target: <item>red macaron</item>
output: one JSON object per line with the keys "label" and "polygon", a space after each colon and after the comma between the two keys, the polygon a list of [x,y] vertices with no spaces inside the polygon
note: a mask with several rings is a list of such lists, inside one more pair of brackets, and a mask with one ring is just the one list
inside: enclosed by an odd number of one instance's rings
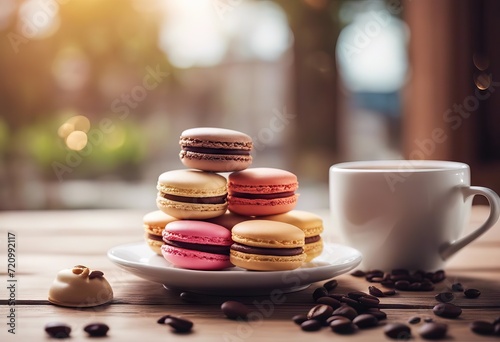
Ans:
{"label": "red macaron", "polygon": [[242,215],[249,216],[258,216],[279,214],[287,212],[295,208],[297,202],[298,196],[295,192],[298,188],[298,183],[296,175],[288,171],[272,168],[253,168],[231,173],[228,179],[228,188],[229,192],[228,201],[228,209],[232,212]]}

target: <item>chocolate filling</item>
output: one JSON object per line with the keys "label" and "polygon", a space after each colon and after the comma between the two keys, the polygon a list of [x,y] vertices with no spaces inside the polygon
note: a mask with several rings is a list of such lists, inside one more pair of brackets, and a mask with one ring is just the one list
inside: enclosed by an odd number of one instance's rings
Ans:
{"label": "chocolate filling", "polygon": [[231,155],[250,155],[250,150],[228,149],[207,148],[199,147],[185,146],[181,148],[185,151],[197,153],[212,154]]}
{"label": "chocolate filling", "polygon": [[161,235],[160,236],[151,234],[148,233],[147,236],[147,238],[152,240],[159,241],[163,241],[163,239]]}
{"label": "chocolate filling", "polygon": [[178,202],[190,203],[203,204],[223,204],[226,202],[227,194],[219,196],[207,197],[192,197],[180,196],[169,194],[167,194],[163,193],[162,196],[167,199]]}
{"label": "chocolate filling", "polygon": [[303,247],[285,248],[267,248],[250,246],[237,243],[233,243],[231,246],[231,249],[240,252],[250,254],[264,255],[287,256],[294,256],[299,255],[303,253]]}
{"label": "chocolate filling", "polygon": [[208,253],[225,255],[229,255],[229,246],[212,245],[202,244],[198,244],[176,241],[168,240],[164,243],[171,246],[190,250],[194,250]]}
{"label": "chocolate filling", "polygon": [[305,244],[313,243],[316,242],[320,241],[320,236],[318,235],[314,236],[308,237],[305,238]]}
{"label": "chocolate filling", "polygon": [[234,197],[250,199],[273,199],[290,197],[294,195],[296,193],[293,191],[288,191],[290,192],[286,192],[267,194],[258,194],[244,193],[236,192],[230,194]]}

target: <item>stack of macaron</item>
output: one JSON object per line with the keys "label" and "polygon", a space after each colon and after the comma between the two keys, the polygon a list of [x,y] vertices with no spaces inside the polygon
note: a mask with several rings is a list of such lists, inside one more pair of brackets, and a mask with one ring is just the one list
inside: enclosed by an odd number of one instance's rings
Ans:
{"label": "stack of macaron", "polygon": [[[320,254],[323,246],[320,236],[323,228],[321,218],[311,213],[293,210],[297,203],[298,180],[292,172],[273,168],[248,168],[252,162],[252,138],[246,134],[228,129],[203,127],[189,129],[182,132],[179,143],[181,147],[180,160],[188,169],[174,170],[162,173],[158,178],[156,203],[159,210],[146,214],[143,219],[146,240],[151,249],[177,267],[200,270],[220,270],[234,265],[245,269],[265,271],[296,269],[305,261],[309,261]],[[219,173],[230,173],[226,177]]]}

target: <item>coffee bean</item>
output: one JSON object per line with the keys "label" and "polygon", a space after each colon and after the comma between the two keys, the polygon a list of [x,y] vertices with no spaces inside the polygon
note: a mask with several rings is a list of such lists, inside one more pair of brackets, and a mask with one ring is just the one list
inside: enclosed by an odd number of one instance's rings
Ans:
{"label": "coffee bean", "polygon": [[251,311],[246,305],[237,301],[227,301],[223,303],[222,302],[221,309],[222,311],[227,318],[234,319],[247,319],[248,315]]}
{"label": "coffee bean", "polygon": [[492,323],[485,321],[477,320],[479,321],[474,321],[470,324],[470,328],[474,333],[482,335],[488,335],[492,334],[494,330],[494,326]]}
{"label": "coffee bean", "polygon": [[479,297],[481,293],[480,291],[476,289],[471,288],[464,291],[464,293],[465,297],[473,299]]}
{"label": "coffee bean", "polygon": [[424,281],[421,284],[420,291],[433,291],[435,288],[432,282]]}
{"label": "coffee bean", "polygon": [[317,300],[316,301],[317,304],[323,304],[331,306],[334,309],[339,308],[342,304],[341,302],[333,298],[328,296],[329,297],[322,297]]}
{"label": "coffee bean", "polygon": [[452,289],[452,291],[457,292],[463,292],[464,290],[463,285],[459,282],[455,283],[453,283],[451,287]]}
{"label": "coffee bean", "polygon": [[411,279],[410,275],[406,274],[399,274],[395,275],[391,275],[389,279],[395,282],[402,280],[410,281]]}
{"label": "coffee bean", "polygon": [[376,283],[380,283],[385,280],[384,279],[383,277],[378,277],[374,276],[376,277],[371,277],[368,279],[366,279],[370,282]]}
{"label": "coffee bean", "polygon": [[432,272],[427,272],[422,276],[425,278],[431,281],[432,281],[433,277],[434,277],[434,273]]}
{"label": "coffee bean", "polygon": [[420,272],[416,272],[412,274],[411,274],[410,278],[410,282],[423,282],[424,278],[424,274]]}
{"label": "coffee bean", "polygon": [[422,288],[422,283],[418,282],[413,282],[415,283],[410,283],[407,289],[407,290],[412,291],[420,291]]}
{"label": "coffee bean", "polygon": [[385,287],[390,288],[394,288],[395,286],[394,282],[391,280],[385,280],[380,283],[380,284]]}
{"label": "coffee bean", "polygon": [[408,321],[409,324],[416,324],[420,323],[421,319],[421,318],[417,316],[412,316],[414,317],[410,317]]}
{"label": "coffee bean", "polygon": [[109,326],[103,323],[91,323],[93,324],[89,324],[84,327],[84,331],[90,335],[92,337],[101,337],[106,336],[106,335],[109,330]]}
{"label": "coffee bean", "polygon": [[380,321],[387,319],[387,314],[383,311],[367,311],[364,313],[369,313],[369,314],[374,316]]}
{"label": "coffee bean", "polygon": [[307,316],[303,314],[299,314],[292,317],[292,321],[298,325],[300,325],[307,320]]}
{"label": "coffee bean", "polygon": [[166,315],[165,315],[159,318],[157,321],[158,324],[164,324],[166,319],[170,317],[172,315],[168,314]]}
{"label": "coffee bean", "polygon": [[368,287],[370,295],[372,295],[378,297],[385,297],[385,295],[382,290],[374,286],[370,286]]}
{"label": "coffee bean", "polygon": [[301,323],[300,326],[303,331],[315,331],[320,330],[322,326],[320,322],[316,320],[312,319],[311,320],[307,320]]}
{"label": "coffee bean", "polygon": [[359,302],[358,301],[348,297],[342,297],[340,300],[340,302],[344,303],[350,306],[355,307],[359,306]]}
{"label": "coffee bean", "polygon": [[328,281],[323,284],[323,286],[327,291],[331,291],[335,289],[338,285],[338,284],[337,280],[333,279],[329,281]]}
{"label": "coffee bean", "polygon": [[181,292],[179,296],[181,300],[182,300],[187,303],[198,303],[201,301],[199,297],[195,294],[190,292]]}
{"label": "coffee bean", "polygon": [[441,317],[450,318],[455,318],[461,315],[462,311],[463,310],[459,307],[453,304],[449,303],[441,303],[436,305],[435,305],[433,309],[434,314]]}
{"label": "coffee bean", "polygon": [[342,319],[346,317],[338,315],[333,315],[329,317],[328,317],[326,321],[325,321],[328,326],[329,326],[331,322],[337,319],[342,318]]}
{"label": "coffee bean", "polygon": [[355,277],[364,277],[366,275],[365,272],[364,272],[360,270],[357,270],[349,274]]}
{"label": "coffee bean", "polygon": [[356,331],[356,327],[352,322],[351,320],[345,317],[340,317],[330,322],[330,326],[333,332],[341,334],[350,334],[355,332]]}
{"label": "coffee bean", "polygon": [[403,340],[407,340],[411,338],[411,331],[410,327],[404,324],[400,323],[390,323],[392,324],[388,324],[384,327],[384,331],[385,335],[393,339]]}
{"label": "coffee bean", "polygon": [[358,328],[363,329],[373,327],[378,325],[378,320],[374,315],[370,314],[362,314],[354,318],[353,322]]}
{"label": "coffee bean", "polygon": [[191,321],[183,318],[173,316],[169,316],[169,317],[165,319],[165,324],[169,325],[170,326],[177,332],[182,333],[186,333],[192,330],[193,324]]}
{"label": "coffee bean", "polygon": [[383,292],[384,295],[387,296],[392,296],[396,294],[396,292],[393,288],[392,290],[388,290]]}
{"label": "coffee bean", "polygon": [[313,319],[321,322],[322,321],[326,321],[327,318],[331,316],[334,311],[332,307],[327,305],[321,304],[319,304],[310,309],[307,315],[308,320],[309,319]]}
{"label": "coffee bean", "polygon": [[440,339],[445,337],[447,332],[448,327],[447,324],[434,322],[430,322],[432,323],[426,323],[420,327],[419,332],[420,336],[425,339]]}
{"label": "coffee bean", "polygon": [[390,274],[393,275],[410,275],[409,270],[405,269],[393,269]]}
{"label": "coffee bean", "polygon": [[500,323],[496,323],[495,325],[494,323],[494,327],[493,334],[497,336],[500,336]]}
{"label": "coffee bean", "polygon": [[443,270],[439,270],[435,272],[431,278],[431,281],[434,283],[438,283],[443,281],[446,277],[445,271]]}
{"label": "coffee bean", "polygon": [[378,307],[380,301],[378,298],[370,296],[371,297],[366,296],[358,299],[358,302],[366,306],[371,307]]}
{"label": "coffee bean", "polygon": [[452,292],[443,292],[435,295],[435,299],[440,302],[446,303],[452,301],[454,298],[454,296]]}
{"label": "coffee bean", "polygon": [[64,323],[56,322],[50,322],[52,323],[47,323],[45,326],[45,330],[47,334],[54,338],[62,339],[63,338],[67,338],[70,336],[71,328],[70,326]]}
{"label": "coffee bean", "polygon": [[384,277],[384,272],[381,270],[377,270],[377,269],[375,270],[369,270],[371,271],[367,272],[367,275],[369,275],[373,277]]}
{"label": "coffee bean", "polygon": [[328,296],[329,297],[333,298],[339,301],[340,301],[340,299],[347,296],[346,294],[334,293],[329,293]]}
{"label": "coffee bean", "polygon": [[396,282],[395,283],[395,288],[399,290],[406,290],[408,289],[410,285],[409,281],[405,280],[401,280]]}
{"label": "coffee bean", "polygon": [[329,294],[327,289],[323,287],[319,287],[315,289],[312,295],[314,301],[322,297],[328,296]]}
{"label": "coffee bean", "polygon": [[333,311],[332,315],[337,315],[345,317],[351,320],[353,320],[358,314],[356,310],[349,306],[345,305],[342,306]]}
{"label": "coffee bean", "polygon": [[368,293],[367,293],[360,291],[352,291],[347,294],[349,298],[356,300],[357,300],[362,297],[368,296]]}

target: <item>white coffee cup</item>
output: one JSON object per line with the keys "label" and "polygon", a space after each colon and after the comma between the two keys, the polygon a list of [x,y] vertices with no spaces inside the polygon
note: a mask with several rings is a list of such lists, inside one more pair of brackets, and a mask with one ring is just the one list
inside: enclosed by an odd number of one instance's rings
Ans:
{"label": "white coffee cup", "polygon": [[[431,271],[443,268],[445,262],[448,258],[492,227],[500,216],[500,201],[498,195],[489,188],[470,186],[470,170],[467,164],[447,161],[395,160],[387,161],[365,161],[340,163],[330,167],[330,206],[334,228],[338,230],[345,243],[359,250],[363,255],[362,269],[379,269],[387,271],[397,268]],[[490,203],[490,214],[486,221],[474,231],[464,236],[464,229],[470,215],[472,200],[475,195],[483,195]]]}

